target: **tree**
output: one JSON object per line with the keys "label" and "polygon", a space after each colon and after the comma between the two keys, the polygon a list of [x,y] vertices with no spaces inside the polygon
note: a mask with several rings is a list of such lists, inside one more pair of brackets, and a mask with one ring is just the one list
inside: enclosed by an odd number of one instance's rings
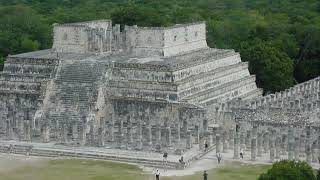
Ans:
{"label": "tree", "polygon": [[294,161],[282,160],[284,161],[277,162],[272,165],[271,169],[268,170],[267,173],[264,173],[259,176],[258,180],[316,180],[316,178],[314,174],[313,175],[313,171],[312,167],[305,162],[303,161]]}
{"label": "tree", "polygon": [[0,53],[2,56],[6,56],[9,54],[23,53],[24,52],[47,48],[51,45],[51,30],[50,26],[45,24],[42,20],[43,18],[31,9],[29,7],[23,6],[17,5],[19,6],[6,6],[0,8]]}
{"label": "tree", "polygon": [[0,71],[4,70],[3,69],[4,61],[4,59],[1,55],[0,58]]}
{"label": "tree", "polygon": [[320,180],[320,169],[317,170],[316,180]]}
{"label": "tree", "polygon": [[264,89],[265,93],[279,91],[283,90],[292,86],[294,81],[293,78],[293,62],[286,53],[280,51],[274,47],[270,44],[266,42],[257,39],[249,43],[243,43],[241,49],[241,55],[243,60],[249,62],[249,69],[251,73],[256,74],[257,80],[257,85]]}
{"label": "tree", "polygon": [[171,24],[169,18],[165,16],[159,16],[159,15],[155,10],[155,9],[143,7],[138,6],[134,4],[131,4],[131,5],[123,7],[117,9],[111,14],[111,18],[114,23],[124,25],[128,25],[149,26],[167,26]]}

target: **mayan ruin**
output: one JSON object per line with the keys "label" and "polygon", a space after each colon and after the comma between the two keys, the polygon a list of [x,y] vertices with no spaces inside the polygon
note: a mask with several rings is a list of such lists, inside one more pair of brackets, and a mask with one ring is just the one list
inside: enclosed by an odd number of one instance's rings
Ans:
{"label": "mayan ruin", "polygon": [[178,158],[183,154],[189,165],[210,151],[220,153],[233,152],[233,159],[239,159],[239,152],[243,150],[250,155],[250,160],[256,161],[263,156],[270,162],[280,159],[298,159],[315,164],[320,156],[320,77],[296,85],[284,91],[263,95],[263,90],[257,88],[255,75],[249,73],[248,62],[241,62],[241,54],[231,49],[222,49],[210,48],[207,43],[205,22],[182,24],[166,27],[157,27],[121,26],[108,20],[93,21],[65,24],[54,24],[53,33],[53,47],[49,49],[8,56],[0,76],[0,152],[53,157],[59,156],[101,159],[131,162],[157,167],[161,166],[161,158],[154,158],[154,154],[169,153],[168,168],[179,168]]}

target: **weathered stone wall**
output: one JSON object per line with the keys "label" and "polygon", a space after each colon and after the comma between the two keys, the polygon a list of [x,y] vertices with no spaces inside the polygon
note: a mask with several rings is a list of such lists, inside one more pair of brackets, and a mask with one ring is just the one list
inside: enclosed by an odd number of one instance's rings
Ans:
{"label": "weathered stone wall", "polygon": [[201,49],[206,48],[207,48],[206,37],[206,26],[204,22],[202,23],[198,23],[187,25],[178,25],[175,27],[169,28],[164,31],[164,56],[172,56],[183,53]]}
{"label": "weathered stone wall", "polygon": [[39,127],[39,122],[35,120],[35,113],[42,103],[43,94],[46,88],[46,81],[54,74],[56,66],[58,65],[58,61],[54,59],[45,59],[12,57],[8,57],[4,67],[4,71],[0,73],[0,111],[2,115],[0,116],[1,126],[0,131],[1,131],[0,135],[10,139],[27,140],[31,140],[32,133],[33,134],[37,135]]}
{"label": "weathered stone wall", "polygon": [[56,52],[63,53],[102,53],[111,52],[112,46],[112,26],[111,21],[91,21],[93,22],[81,23],[67,24],[63,25],[55,24],[54,27],[54,33],[53,48]]}
{"label": "weathered stone wall", "polygon": [[200,49],[207,48],[206,37],[206,28],[205,23],[197,23],[193,24],[176,25],[172,27],[164,28],[154,28],[144,27],[130,26],[126,26],[126,28],[127,50],[133,53],[133,55],[140,56],[163,56],[168,57]]}

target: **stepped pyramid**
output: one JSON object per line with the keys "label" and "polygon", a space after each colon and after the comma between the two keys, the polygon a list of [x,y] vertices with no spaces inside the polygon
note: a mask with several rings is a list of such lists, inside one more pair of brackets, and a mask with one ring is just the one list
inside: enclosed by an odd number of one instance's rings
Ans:
{"label": "stepped pyramid", "polygon": [[87,22],[54,25],[54,43],[51,49],[9,56],[4,67],[4,71],[0,73],[0,128],[0,138],[24,141],[55,142],[67,145],[72,144],[94,146],[103,146],[144,150],[159,150],[164,147],[174,147],[171,149],[191,149],[193,142],[200,143],[200,137],[205,137],[209,127],[215,120],[215,105],[239,98],[248,100],[262,96],[262,90],[257,88],[254,75],[250,75],[247,62],[241,62],[240,54],[232,50],[211,48],[207,46],[205,22],[175,25],[170,27],[149,27],[125,26],[122,31],[119,25],[112,25],[111,20],[100,20]]}

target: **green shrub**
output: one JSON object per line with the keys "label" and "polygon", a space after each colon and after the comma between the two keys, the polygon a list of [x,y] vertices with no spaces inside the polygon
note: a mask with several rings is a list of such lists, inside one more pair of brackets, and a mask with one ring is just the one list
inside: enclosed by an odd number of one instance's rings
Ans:
{"label": "green shrub", "polygon": [[294,161],[282,160],[284,161],[277,162],[272,165],[271,169],[268,170],[267,173],[264,173],[259,176],[258,180],[316,180],[312,167],[305,162],[301,161]]}

